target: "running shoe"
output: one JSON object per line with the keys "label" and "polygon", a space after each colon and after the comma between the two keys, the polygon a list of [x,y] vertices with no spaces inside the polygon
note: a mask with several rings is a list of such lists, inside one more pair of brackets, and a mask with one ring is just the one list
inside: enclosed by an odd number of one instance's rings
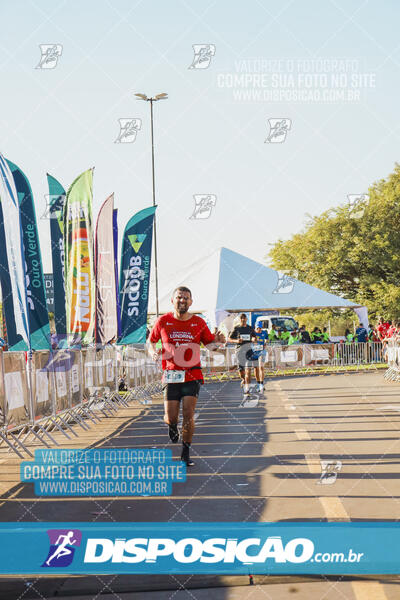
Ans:
{"label": "running shoe", "polygon": [[188,467],[190,466],[194,466],[195,463],[190,459],[189,448],[190,447],[184,446],[183,445],[181,456],[181,460],[185,462]]}
{"label": "running shoe", "polygon": [[168,425],[168,431],[170,439],[172,443],[177,443],[179,440],[179,436],[178,425],[176,424],[172,424]]}

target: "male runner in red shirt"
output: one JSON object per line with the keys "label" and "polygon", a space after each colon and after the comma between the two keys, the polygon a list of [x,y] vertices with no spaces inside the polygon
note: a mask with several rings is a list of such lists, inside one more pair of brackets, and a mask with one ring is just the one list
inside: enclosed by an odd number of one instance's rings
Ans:
{"label": "male runner in red shirt", "polygon": [[[179,434],[177,426],[181,399],[183,416],[182,433],[182,451],[181,458],[189,466],[195,464],[190,459],[189,453],[195,425],[194,420],[194,412],[201,385],[204,381],[200,363],[200,343],[213,351],[226,341],[221,333],[213,335],[202,318],[187,312],[192,303],[191,291],[183,285],[174,290],[171,301],[174,307],[174,311],[159,317],[154,325],[149,337],[152,359],[157,360],[162,351],[163,386],[165,415],[164,420],[169,427],[169,437],[173,443],[177,443],[179,439]],[[157,350],[156,345],[161,338],[162,350]]]}

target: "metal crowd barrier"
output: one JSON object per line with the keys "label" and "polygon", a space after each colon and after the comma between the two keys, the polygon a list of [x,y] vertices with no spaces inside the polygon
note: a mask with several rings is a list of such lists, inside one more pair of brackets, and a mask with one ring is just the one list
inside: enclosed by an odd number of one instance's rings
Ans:
{"label": "metal crowd barrier", "polygon": [[387,361],[388,367],[387,371],[385,373],[385,379],[392,381],[400,381],[400,347],[399,342],[393,340],[389,340],[385,346],[385,353]]}
{"label": "metal crowd barrier", "polygon": [[[49,448],[51,444],[59,445],[51,433],[58,430],[69,439],[77,435],[74,425],[86,430],[90,429],[90,423],[96,424],[104,417],[112,416],[120,407],[128,406],[129,401],[134,399],[145,404],[151,403],[151,395],[161,391],[161,367],[148,358],[143,348],[107,346],[99,349],[93,348],[78,350],[61,349],[56,351],[14,352],[0,352],[0,439],[22,459],[23,451],[33,457],[25,442],[30,435]],[[119,388],[126,388],[124,393]]]}
{"label": "metal crowd barrier", "polygon": [[[36,351],[32,353],[0,351],[0,439],[19,456],[23,458],[23,451],[32,456],[25,442],[31,435],[47,446],[58,443],[51,433],[59,431],[69,439],[78,435],[73,427],[78,426],[85,431],[105,417],[109,417],[133,400],[143,404],[151,404],[153,395],[161,392],[161,365],[152,361],[145,352],[143,347],[125,346],[109,346],[98,349],[94,348],[79,350]],[[265,369],[278,374],[288,369],[304,372],[321,367],[339,367],[384,363],[387,357],[389,367],[385,377],[400,380],[400,347],[393,343],[384,346],[380,343],[355,343],[346,344],[291,345],[268,344],[263,361]],[[227,347],[223,353],[211,353],[205,349],[201,349],[201,360],[205,378],[231,379],[237,376],[237,355],[236,348]],[[257,366],[258,361],[254,361],[248,366]]]}
{"label": "metal crowd barrier", "polygon": [[[287,346],[277,343],[267,345],[262,363],[266,371],[278,374],[288,370],[295,372],[308,372],[318,369],[328,369],[352,366],[356,368],[368,365],[384,364],[386,360],[385,351],[381,343],[357,343],[348,344],[344,343],[310,344],[293,345]],[[217,378],[221,380],[235,378],[237,375],[238,363],[252,367],[258,367],[259,361],[246,359],[246,349],[242,348],[239,358],[235,347],[226,347],[224,354],[209,353],[205,348],[201,352],[201,360],[205,377],[209,379]],[[251,349],[250,343],[246,348]]]}

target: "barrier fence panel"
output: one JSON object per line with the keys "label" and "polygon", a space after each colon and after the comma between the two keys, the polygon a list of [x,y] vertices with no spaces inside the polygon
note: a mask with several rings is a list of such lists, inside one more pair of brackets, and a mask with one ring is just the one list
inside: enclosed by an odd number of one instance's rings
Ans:
{"label": "barrier fence panel", "polygon": [[105,368],[103,352],[103,349],[96,349],[95,352],[94,375],[96,393],[101,396],[106,393]]}
{"label": "barrier fence panel", "polygon": [[304,351],[303,362],[304,366],[319,365],[327,365],[331,364],[335,356],[335,344],[319,344],[314,345],[310,344],[310,345],[303,345]]}
{"label": "barrier fence panel", "polygon": [[91,396],[93,396],[95,384],[95,349],[89,348],[82,351],[81,353],[83,380],[83,401],[88,401]]}
{"label": "barrier fence panel", "polygon": [[134,353],[134,349],[129,346],[125,346],[123,352],[122,371],[125,383],[128,389],[134,389],[137,385],[137,379],[135,359]]}
{"label": "barrier fence panel", "polygon": [[106,385],[111,393],[117,392],[117,379],[116,375],[117,371],[116,366],[116,352],[114,348],[110,347],[105,347],[103,353],[104,366],[105,374],[105,381]]}
{"label": "barrier fence panel", "polygon": [[32,353],[32,388],[34,420],[52,416],[53,412],[54,392],[54,372],[52,367],[53,357],[53,352],[43,350]]}
{"label": "barrier fence panel", "polygon": [[68,372],[68,378],[70,390],[70,404],[72,408],[82,403],[83,397],[82,372],[82,360],[81,351],[75,350],[71,352],[70,363],[70,368]]}
{"label": "barrier fence panel", "polygon": [[137,385],[140,389],[146,385],[146,374],[145,361],[142,355],[138,350],[134,350],[134,354],[135,358],[134,358],[137,371]]}
{"label": "barrier fence panel", "polygon": [[57,350],[53,352],[53,359],[50,367],[53,372],[53,393],[55,401],[54,404],[54,415],[71,407],[71,398],[69,380],[70,375],[69,372],[74,360],[73,355],[71,350]]}
{"label": "barrier fence panel", "polygon": [[301,367],[303,364],[303,356],[304,352],[302,346],[297,346],[293,345],[289,346],[282,346],[273,347],[273,351],[275,355],[275,368],[279,369],[291,367]]}
{"label": "barrier fence panel", "polygon": [[25,352],[12,352],[8,351],[3,353],[3,362],[4,384],[6,402],[5,403],[5,423],[8,429],[23,425],[27,425],[31,422],[32,418],[30,407],[30,396],[28,383]]}

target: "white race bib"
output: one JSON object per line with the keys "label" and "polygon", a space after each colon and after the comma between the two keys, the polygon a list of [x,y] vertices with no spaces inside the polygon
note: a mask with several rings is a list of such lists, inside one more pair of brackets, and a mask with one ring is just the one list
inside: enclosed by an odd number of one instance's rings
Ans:
{"label": "white race bib", "polygon": [[240,338],[244,341],[250,341],[250,334],[240,334]]}
{"label": "white race bib", "polygon": [[164,383],[183,383],[185,380],[185,371],[181,370],[166,370],[164,373]]}
{"label": "white race bib", "polygon": [[256,352],[264,350],[263,349],[263,345],[261,344],[253,344],[252,346],[252,350]]}

